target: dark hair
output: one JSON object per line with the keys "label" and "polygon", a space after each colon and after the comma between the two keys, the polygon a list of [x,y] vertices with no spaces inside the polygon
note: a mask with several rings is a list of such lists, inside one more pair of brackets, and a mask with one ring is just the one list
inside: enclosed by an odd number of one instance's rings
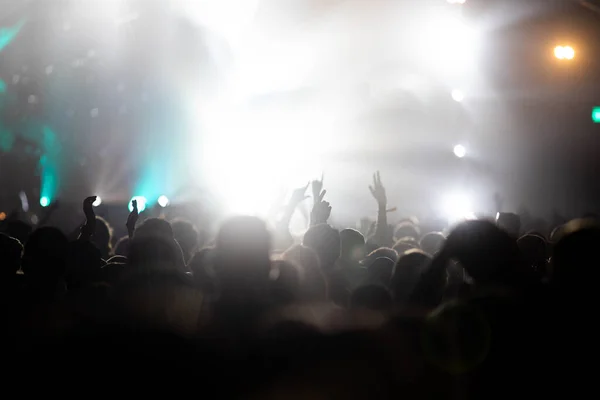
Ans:
{"label": "dark hair", "polygon": [[296,264],[301,270],[300,300],[311,302],[319,302],[327,300],[327,284],[326,279],[320,268],[318,256],[312,249],[301,245],[296,245],[286,250],[282,255],[282,259],[288,262]]}
{"label": "dark hair", "polygon": [[444,235],[440,232],[429,232],[422,237],[420,243],[420,248],[425,252],[433,256],[441,249],[445,241]]}
{"label": "dark hair", "polygon": [[395,302],[405,304],[409,302],[426,268],[431,263],[431,257],[422,251],[415,249],[409,251],[404,255],[398,259],[393,271],[390,284],[390,288]]}
{"label": "dark hair", "polygon": [[335,261],[339,258],[341,245],[340,242],[340,234],[337,230],[326,224],[320,224],[310,228],[305,234],[303,240],[303,245],[315,251],[319,258],[321,268],[327,270],[333,268]]}
{"label": "dark hair", "polygon": [[0,232],[0,276],[5,277],[14,277],[21,265],[21,258],[23,251],[23,247],[20,241]]}
{"label": "dark hair", "polygon": [[391,309],[392,303],[392,297],[386,288],[382,286],[374,284],[362,286],[354,290],[350,299],[350,306],[352,309],[363,308],[378,311],[386,311]]}
{"label": "dark hair", "polygon": [[193,251],[198,247],[198,241],[199,237],[198,232],[194,225],[190,222],[185,220],[177,219],[171,222],[171,226],[173,231],[174,237],[177,241],[181,247],[185,258],[187,262],[190,259]]}
{"label": "dark hair", "polygon": [[343,229],[340,233],[340,249],[341,258],[346,259],[350,259],[358,261],[364,257],[365,247],[365,238],[361,233],[354,229]]}
{"label": "dark hair", "polygon": [[56,279],[61,277],[65,274],[68,243],[66,236],[58,229],[51,227],[42,227],[33,232],[30,236],[24,248],[22,264],[22,268],[26,276],[37,278],[50,279]]}

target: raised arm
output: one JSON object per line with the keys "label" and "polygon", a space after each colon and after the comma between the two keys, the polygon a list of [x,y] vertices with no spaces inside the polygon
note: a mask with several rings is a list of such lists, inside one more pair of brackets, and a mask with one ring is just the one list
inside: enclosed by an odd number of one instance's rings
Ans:
{"label": "raised arm", "polygon": [[312,186],[313,200],[314,202],[310,217],[310,225],[313,226],[324,223],[326,223],[331,213],[331,207],[329,202],[323,200],[325,195],[327,191],[323,189],[323,183],[324,179],[322,175],[321,180],[316,180],[312,182]]}
{"label": "raised arm", "polygon": [[288,228],[292,217],[298,205],[308,198],[305,194],[310,182],[305,185],[305,186],[298,188],[293,191],[290,199],[284,210],[280,219],[278,220],[276,228],[276,236],[275,240],[277,247],[283,249],[288,247],[293,244],[293,239]]}
{"label": "raised arm", "polygon": [[85,224],[82,227],[78,239],[80,241],[89,241],[92,237],[95,231],[96,223],[96,218],[95,213],[93,209],[93,204],[96,199],[96,196],[91,196],[84,199],[83,204],[83,209],[86,220]]}
{"label": "raised arm", "polygon": [[393,245],[387,222],[387,200],[386,191],[382,183],[379,171],[373,175],[373,185],[369,187],[371,193],[378,205],[378,214],[376,228],[374,236],[375,242],[380,246],[389,246]]}
{"label": "raised arm", "polygon": [[127,219],[126,225],[128,233],[129,239],[133,239],[136,224],[139,217],[139,214],[137,204],[137,200],[132,200],[132,210],[129,215]]}

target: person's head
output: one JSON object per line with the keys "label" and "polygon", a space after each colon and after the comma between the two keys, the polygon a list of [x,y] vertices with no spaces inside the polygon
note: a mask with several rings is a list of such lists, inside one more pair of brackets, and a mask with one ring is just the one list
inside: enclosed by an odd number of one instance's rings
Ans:
{"label": "person's head", "polygon": [[396,241],[402,238],[407,237],[411,237],[416,240],[418,240],[420,236],[420,231],[418,227],[410,220],[404,220],[397,225],[394,231],[394,238]]}
{"label": "person's head", "polygon": [[67,271],[67,280],[70,289],[74,287],[79,287],[90,284],[96,281],[101,269],[104,264],[102,260],[102,253],[93,243],[85,241],[75,241],[68,244]]}
{"label": "person's head", "polygon": [[392,259],[385,257],[378,258],[372,263],[367,267],[367,275],[365,281],[370,284],[375,284],[380,285],[385,287],[389,287],[391,278],[395,263]]}
{"label": "person's head", "polygon": [[322,302],[327,300],[327,285],[326,280],[320,268],[318,256],[314,251],[307,247],[300,245],[296,245],[282,253],[282,259],[287,262],[296,264],[301,269],[300,300],[310,302]]}
{"label": "person's head", "polygon": [[273,262],[271,273],[271,291],[271,299],[275,305],[286,305],[291,304],[300,299],[301,275],[300,271],[294,264],[281,260]]}
{"label": "person's head", "polygon": [[390,259],[394,262],[396,262],[398,258],[398,253],[393,249],[386,247],[381,247],[377,249],[370,252],[362,262],[363,265],[368,268],[373,262],[379,258],[386,258]]}
{"label": "person's head", "polygon": [[394,300],[398,304],[407,304],[412,296],[423,273],[431,261],[431,257],[421,250],[414,249],[408,251],[398,259],[394,267],[391,278],[390,287]]}
{"label": "person's head", "polygon": [[0,280],[14,277],[19,269],[21,264],[21,258],[23,250],[22,244],[16,239],[2,233],[0,233]]}
{"label": "person's head", "polygon": [[524,268],[516,241],[507,233],[489,221],[474,220],[464,222],[456,227],[448,236],[444,250],[448,252],[462,264],[468,274],[476,283],[487,284],[506,284],[510,285],[524,283],[533,276]]}
{"label": "person's head", "polygon": [[571,292],[588,292],[597,285],[599,274],[600,259],[598,255],[598,245],[600,241],[600,225],[591,220],[574,220],[564,225],[562,235],[554,247],[552,262],[552,273],[551,282],[554,287]]}
{"label": "person's head", "polygon": [[68,241],[66,237],[62,232],[55,228],[49,227],[42,227],[33,232],[25,245],[22,260],[22,268],[26,277],[34,279],[51,280],[55,280],[61,278],[65,274],[68,246]]}
{"label": "person's head", "polygon": [[386,288],[382,286],[374,284],[362,286],[354,290],[351,296],[350,303],[350,308],[355,310],[358,309],[364,309],[376,311],[387,311],[391,309],[392,303],[392,299],[390,294]]}
{"label": "person's head", "polygon": [[112,252],[112,236],[113,232],[112,228],[105,219],[97,216],[96,219],[95,230],[91,240],[100,251],[102,258],[107,259]]}
{"label": "person's head", "polygon": [[6,224],[6,232],[9,236],[19,240],[22,244],[26,243],[29,237],[33,230],[32,226],[23,221],[17,220],[9,220]]}
{"label": "person's head", "polygon": [[198,245],[199,235],[197,230],[191,222],[179,219],[170,222],[172,227],[174,236],[177,241],[181,247],[185,257],[186,263],[190,259],[194,251],[197,249]]}
{"label": "person's head", "polygon": [[433,256],[442,248],[445,241],[444,235],[440,232],[429,232],[422,237],[420,242],[420,246],[423,251]]}
{"label": "person's head", "polygon": [[540,235],[528,234],[521,237],[517,242],[517,244],[527,265],[539,272],[545,272],[538,270],[545,267],[548,255],[547,243]]}
{"label": "person's head", "polygon": [[163,236],[148,235],[148,236],[143,235],[139,236],[136,235],[130,243],[127,259],[129,264],[134,272],[164,271],[183,272],[182,264],[183,260],[183,256],[180,248],[176,241]]}
{"label": "person's head", "polygon": [[249,216],[238,216],[225,221],[222,225],[216,239],[214,264],[216,274],[222,282],[226,281],[237,286],[245,283],[267,280],[270,268],[271,237],[264,222],[258,218]]}
{"label": "person's head", "polygon": [[497,226],[503,230],[515,239],[519,237],[520,232],[521,228],[521,221],[520,217],[516,214],[512,213],[508,213],[500,212],[496,218],[496,222]]}
{"label": "person's head", "polygon": [[397,240],[394,245],[393,248],[397,253],[400,256],[407,251],[413,249],[420,247],[418,243],[414,238],[410,237],[405,237]]}
{"label": "person's head", "polygon": [[143,222],[140,226],[136,227],[134,237],[159,236],[169,238],[174,238],[173,230],[171,224],[167,221],[163,219],[159,218],[149,218]]}
{"label": "person's head", "polygon": [[318,255],[321,267],[325,271],[331,270],[340,255],[340,234],[337,230],[326,224],[320,224],[310,228],[305,234],[303,240],[303,245],[313,250]]}
{"label": "person's head", "polygon": [[117,242],[114,247],[114,251],[113,252],[115,256],[122,256],[126,257],[128,254],[129,250],[129,246],[130,240],[128,236],[122,236]]}
{"label": "person's head", "polygon": [[340,258],[344,260],[355,261],[357,262],[363,259],[365,255],[365,239],[363,235],[356,230],[352,229],[345,229],[340,232],[341,251]]}

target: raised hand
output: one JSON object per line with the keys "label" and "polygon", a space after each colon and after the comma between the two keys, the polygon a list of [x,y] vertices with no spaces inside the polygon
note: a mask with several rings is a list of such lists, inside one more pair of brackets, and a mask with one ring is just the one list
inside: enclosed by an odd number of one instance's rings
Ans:
{"label": "raised hand", "polygon": [[373,176],[373,185],[369,187],[371,193],[378,203],[379,207],[385,207],[387,203],[386,191],[381,181],[380,173],[378,170]]}
{"label": "raised hand", "polygon": [[292,193],[289,204],[292,205],[296,206],[303,201],[309,197],[305,195],[305,194],[310,182],[305,185],[305,186],[295,189]]}
{"label": "raised hand", "polygon": [[93,209],[93,204],[97,197],[95,196],[91,196],[84,199],[83,204],[83,211],[86,218],[86,221],[80,232],[79,240],[90,240],[93,235],[95,231],[96,222],[96,218],[95,213]]}
{"label": "raised hand", "polygon": [[320,201],[314,204],[311,214],[310,221],[312,227],[319,224],[326,223],[330,216],[332,208],[329,202],[325,201]]}
{"label": "raised hand", "polygon": [[134,234],[136,224],[139,217],[139,214],[137,204],[137,200],[132,200],[132,210],[129,215],[127,219],[126,225],[128,233],[130,239],[132,239]]}
{"label": "raised hand", "polygon": [[95,219],[95,213],[93,209],[93,204],[96,200],[98,196],[91,196],[84,199],[83,204],[83,210],[86,217],[86,219]]}
{"label": "raised hand", "polygon": [[321,179],[312,181],[312,190],[313,200],[315,204],[323,201],[323,199],[326,193],[326,190],[323,190],[323,186],[324,176],[322,173]]}

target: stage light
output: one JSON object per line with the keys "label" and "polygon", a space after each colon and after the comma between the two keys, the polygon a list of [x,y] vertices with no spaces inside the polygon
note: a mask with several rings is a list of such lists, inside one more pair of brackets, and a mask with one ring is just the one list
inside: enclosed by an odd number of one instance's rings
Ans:
{"label": "stage light", "polygon": [[438,71],[444,79],[454,79],[458,77],[470,77],[470,74],[476,70],[478,57],[482,38],[480,32],[464,20],[455,16],[440,12],[423,21],[423,26],[415,43],[415,52],[428,67]]}
{"label": "stage light", "polygon": [[574,59],[575,55],[575,50],[570,46],[556,46],[554,50],[554,54],[557,59],[564,60],[570,60]]}
{"label": "stage light", "polygon": [[167,207],[170,203],[170,202],[167,196],[163,195],[161,195],[158,199],[158,203],[160,207]]}
{"label": "stage light", "polygon": [[452,193],[443,198],[442,209],[450,224],[467,219],[473,219],[474,215],[471,200],[465,193]]}
{"label": "stage light", "polygon": [[101,206],[100,205],[102,204],[102,200],[100,196],[96,196],[96,200],[91,204],[95,207]]}
{"label": "stage light", "polygon": [[40,205],[43,207],[47,207],[50,203],[50,199],[46,196],[42,196],[40,199]]}
{"label": "stage light", "polygon": [[448,3],[454,5],[462,5],[466,3],[466,0],[447,0]]}
{"label": "stage light", "polygon": [[600,123],[600,107],[594,107],[593,111],[592,112],[592,119],[594,123]]}
{"label": "stage light", "polygon": [[466,153],[466,149],[463,145],[457,144],[459,145],[454,146],[453,151],[455,156],[459,158],[461,158],[465,157]]}
{"label": "stage light", "polygon": [[0,221],[4,221],[7,217],[7,214],[4,212],[0,212]]}
{"label": "stage light", "polygon": [[451,92],[451,94],[452,98],[457,102],[461,102],[463,101],[465,97],[464,92],[463,92],[460,90],[456,89]]}
{"label": "stage light", "polygon": [[130,212],[133,211],[133,207],[132,203],[135,199],[137,202],[138,213],[142,213],[146,208],[147,204],[147,199],[143,196],[134,196],[129,203],[129,207],[128,207]]}

